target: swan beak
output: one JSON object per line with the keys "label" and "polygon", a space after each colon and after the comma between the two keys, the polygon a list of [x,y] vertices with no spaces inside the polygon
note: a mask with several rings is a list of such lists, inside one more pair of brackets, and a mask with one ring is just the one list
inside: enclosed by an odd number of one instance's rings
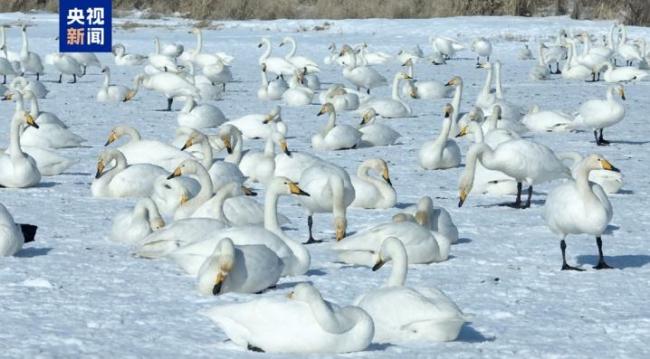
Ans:
{"label": "swan beak", "polygon": [[287,156],[291,156],[291,153],[288,148],[287,142],[283,140],[283,141],[280,142],[280,147],[281,151],[287,155]]}
{"label": "swan beak", "polygon": [[192,146],[193,144],[193,139],[190,137],[185,143],[180,150],[183,151]]}
{"label": "swan beak", "polygon": [[621,88],[619,92],[620,92],[620,95],[622,100],[626,100],[625,92],[623,88]]}
{"label": "swan beak", "polygon": [[283,42],[281,42],[278,47],[283,47],[285,43]]}
{"label": "swan beak", "polygon": [[175,169],[173,173],[170,174],[167,178],[168,180],[173,178],[178,177],[182,175],[180,166],[179,167]]}
{"label": "swan beak", "polygon": [[35,122],[34,118],[30,114],[26,114],[25,117],[25,122],[26,122],[28,126],[35,127],[33,128],[39,129],[39,125]]}
{"label": "swan beak", "polygon": [[304,191],[299,187],[297,183],[293,182],[291,182],[288,184],[291,194],[306,196],[310,196],[310,194]]}
{"label": "swan beak", "polygon": [[382,178],[391,186],[392,186],[392,183],[390,179],[388,170],[389,169],[385,168],[382,174]]}
{"label": "swan beak", "polygon": [[226,276],[224,273],[220,272],[219,272],[216,277],[214,287],[213,285],[212,294],[214,295],[218,295],[220,292],[222,288],[223,281],[224,281]]}
{"label": "swan beak", "polygon": [[186,193],[182,194],[180,199],[179,204],[182,205],[188,202],[189,201],[189,197]]}
{"label": "swan beak", "polygon": [[221,139],[222,140],[226,149],[228,154],[232,154],[233,151],[232,144],[229,138],[225,137]]}
{"label": "swan beak", "polygon": [[460,196],[458,204],[459,209],[463,205],[466,199],[468,194],[467,193],[465,190],[461,190],[460,192]]}
{"label": "swan beak", "polygon": [[242,193],[246,196],[257,196],[257,192],[256,192],[250,188],[249,188],[245,186],[241,186]]}
{"label": "swan beak", "polygon": [[620,170],[614,166],[608,161],[603,159],[600,160],[601,167],[605,170],[613,171],[616,172],[620,172]]}
{"label": "swan beak", "polygon": [[288,299],[293,299],[294,295],[294,292],[292,291],[288,293],[287,296]]}
{"label": "swan beak", "polygon": [[273,120],[273,116],[271,115],[267,115],[263,121],[264,124],[267,124]]}
{"label": "swan beak", "polygon": [[257,47],[260,48],[263,46],[262,42],[261,44],[260,42]]}
{"label": "swan beak", "polygon": [[95,177],[97,179],[101,177],[105,168],[104,162],[103,160],[99,160],[97,164],[97,171]]}
{"label": "swan beak", "polygon": [[320,116],[327,112],[324,108],[321,108],[319,112],[318,111],[317,116]]}
{"label": "swan beak", "polygon": [[456,136],[457,137],[462,137],[468,134],[469,130],[468,132],[468,126],[464,126],[461,130]]}
{"label": "swan beak", "polygon": [[104,146],[107,146],[111,144],[117,140],[117,137],[114,132],[111,132],[109,135],[107,140]]}
{"label": "swan beak", "polygon": [[379,258],[377,262],[373,265],[372,270],[372,271],[376,271],[380,269],[385,263],[386,262],[382,260],[384,259]]}
{"label": "swan beak", "polygon": [[2,97],[3,102],[4,101],[7,100],[12,100],[13,98],[13,93],[4,94],[6,95]]}

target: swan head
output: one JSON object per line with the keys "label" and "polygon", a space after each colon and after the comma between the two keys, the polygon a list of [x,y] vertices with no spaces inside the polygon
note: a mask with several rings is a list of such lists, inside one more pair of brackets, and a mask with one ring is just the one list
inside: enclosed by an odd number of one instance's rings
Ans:
{"label": "swan head", "polygon": [[379,270],[385,263],[393,259],[393,258],[397,253],[402,252],[403,255],[406,256],[406,251],[402,242],[398,238],[390,236],[383,240],[381,247],[374,264],[371,270],[375,271]]}
{"label": "swan head", "polygon": [[460,180],[459,189],[459,200],[458,207],[462,207],[473,186],[473,176],[465,174],[463,174]]}
{"label": "swan head", "polygon": [[618,85],[613,87],[614,91],[620,96],[622,100],[626,100],[625,91],[623,85]]}
{"label": "swan head", "polygon": [[201,276],[199,284],[202,288],[204,292],[209,292],[213,295],[219,295],[222,291],[223,284],[234,267],[235,253],[235,249],[234,244],[231,239],[226,237],[220,240],[208,262],[209,268],[202,268],[204,271]]}
{"label": "swan head", "polygon": [[107,66],[103,66],[101,70],[101,73],[110,73],[110,68]]}
{"label": "swan head", "polygon": [[24,111],[23,117],[24,115],[24,120],[27,125],[28,126],[33,127],[37,129],[39,129],[39,125],[36,123],[34,118],[29,113],[25,112]]}
{"label": "swan head", "polygon": [[405,61],[402,65],[404,67],[408,66],[412,66],[413,64],[413,60],[414,59],[410,58],[409,59]]}
{"label": "swan head", "polygon": [[291,152],[289,151],[287,142],[283,135],[277,132],[274,132],[272,136],[273,136],[274,141],[278,144],[281,151],[288,156],[290,156]]}
{"label": "swan head", "polygon": [[124,160],[124,155],[120,151],[116,150],[106,150],[100,154],[96,167],[96,172],[95,179],[98,179],[105,173],[106,165],[110,163],[114,160],[118,159],[118,157],[122,157]]}
{"label": "swan head", "polygon": [[306,192],[301,188],[300,188],[298,183],[292,181],[285,177],[279,176],[274,178],[270,184],[270,186],[274,188],[278,193],[285,194],[289,195],[289,194],[301,196],[305,196],[309,197],[311,195]]}
{"label": "swan head", "polygon": [[191,147],[196,144],[201,143],[203,138],[201,138],[201,137],[197,131],[191,131],[189,135],[189,136],[180,150],[183,151]]}
{"label": "swan head", "polygon": [[317,301],[322,300],[321,294],[316,288],[311,285],[307,283],[303,282],[296,285],[294,288],[287,296],[289,299],[298,301],[307,302]]}
{"label": "swan head", "polygon": [[415,222],[415,220],[413,216],[409,214],[403,213],[399,213],[397,214],[396,214],[392,217],[392,221],[395,223],[411,222]]}
{"label": "swan head", "polygon": [[262,37],[257,47],[260,48],[264,46],[265,44],[269,44],[270,46],[270,39],[266,37]]}
{"label": "swan head", "polygon": [[448,103],[443,107],[443,110],[444,118],[450,118],[454,110],[452,105]]}
{"label": "swan head", "polygon": [[328,102],[322,105],[320,110],[317,114],[317,116],[320,116],[326,113],[334,113],[335,111],[334,105]]}
{"label": "swan head", "polygon": [[278,46],[279,47],[283,47],[283,46],[293,40],[291,38],[287,36],[288,37],[284,37]]}
{"label": "swan head", "polygon": [[373,122],[373,121],[376,117],[377,114],[375,109],[371,107],[363,113],[362,118],[361,125],[366,125]]}
{"label": "swan head", "polygon": [[201,166],[196,160],[192,159],[186,159],[180,163],[178,167],[167,177],[168,180],[174,178],[179,177],[185,174],[192,174],[196,172],[197,166]]}
{"label": "swan head", "polygon": [[151,229],[154,231],[158,230],[164,227],[165,226],[165,222],[164,221],[161,217],[157,216],[158,217],[150,217],[149,222]]}
{"label": "swan head", "polygon": [[486,69],[490,69],[492,68],[492,64],[490,63],[481,63],[483,64],[479,64],[475,67],[478,68]]}
{"label": "swan head", "polygon": [[369,159],[365,161],[359,166],[359,170],[367,173],[368,169],[372,169],[381,175],[382,179],[392,187],[392,183],[390,179],[389,173],[389,169],[387,163],[382,159],[376,158],[378,159]]}
{"label": "swan head", "polygon": [[462,80],[460,76],[454,76],[453,78],[448,81],[445,85],[446,86],[458,86],[462,85]]}
{"label": "swan head", "polygon": [[614,166],[603,156],[599,154],[591,154],[583,159],[582,163],[590,170],[603,170],[617,172],[621,172],[618,168]]}
{"label": "swan head", "polygon": [[344,217],[339,216],[334,218],[335,230],[335,237],[337,242],[345,238],[346,234],[347,223],[347,219]]}

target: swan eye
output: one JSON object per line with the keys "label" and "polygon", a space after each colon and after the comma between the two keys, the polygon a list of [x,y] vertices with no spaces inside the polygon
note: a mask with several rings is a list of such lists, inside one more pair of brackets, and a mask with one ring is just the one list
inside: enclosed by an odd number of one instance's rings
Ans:
{"label": "swan eye", "polygon": [[168,189],[171,189],[171,186],[167,184],[165,184],[164,187]]}

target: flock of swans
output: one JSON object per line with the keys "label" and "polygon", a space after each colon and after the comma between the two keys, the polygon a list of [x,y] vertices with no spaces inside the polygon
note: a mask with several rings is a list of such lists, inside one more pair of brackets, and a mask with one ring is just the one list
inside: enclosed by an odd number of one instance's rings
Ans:
{"label": "flock of swans", "polygon": [[[331,46],[324,66],[340,67],[342,82],[326,87],[319,77],[321,64],[300,54],[294,38],[285,36],[277,47],[291,47],[284,56],[274,56],[272,39],[264,37],[259,43],[262,52],[257,67],[262,81],[256,93],[258,101],[273,101],[289,107],[321,104],[312,114],[325,117],[321,131],[296,136],[311,136],[311,153],[291,150],[280,105],[273,106],[271,111],[229,119],[212,101],[227,96],[234,58],[228,54],[204,52],[202,30],[194,29],[196,48],[154,40],[154,53],[145,55],[129,52],[124,44],[114,45],[114,65],[141,68],[130,87],[111,83],[111,67],[102,63],[92,54],[48,54],[44,59],[30,50],[25,26],[21,28],[22,48],[19,53],[8,52],[4,28],[0,26],[0,74],[14,79],[0,88],[5,100],[15,101],[15,111],[10,122],[9,146],[0,159],[0,186],[16,188],[36,187],[43,177],[61,174],[77,162],[58,153],[56,149],[80,146],[85,140],[73,132],[56,114],[39,110],[39,103],[49,92],[39,80],[46,64],[60,77],[71,77],[73,82],[86,74],[87,67],[97,67],[103,75],[95,100],[117,104],[132,101],[146,90],[162,95],[167,110],[171,110],[175,99],[183,101],[173,143],[143,138],[136,128],[118,124],[107,130],[106,148],[99,154],[90,192],[94,197],[138,198],[134,208],[114,214],[109,239],[132,246],[138,258],[169,258],[195,279],[200,294],[263,293],[248,301],[221,304],[206,313],[234,343],[250,350],[273,352],[351,352],[365,350],[372,342],[455,341],[463,325],[470,320],[447,295],[435,288],[411,288],[406,283],[409,264],[446,262],[460,234],[448,211],[435,205],[428,195],[388,221],[381,221],[349,236],[348,207],[381,210],[395,207],[397,199],[387,162],[377,157],[360,163],[356,174],[317,156],[320,151],[345,151],[351,157],[357,148],[399,144],[399,122],[390,119],[415,116],[408,101],[450,101],[442,107],[438,135],[422,142],[416,159],[423,170],[440,171],[465,165],[459,181],[459,207],[468,202],[470,195],[515,195],[514,208],[530,208],[534,185],[549,181],[560,181],[547,195],[543,210],[545,223],[560,240],[563,270],[584,270],[567,264],[565,238],[570,234],[595,236],[600,260],[594,269],[610,268],[603,255],[602,236],[614,213],[607,196],[622,189],[621,172],[600,154],[559,153],[533,139],[536,132],[594,131],[596,146],[608,145],[602,132],[625,118],[623,83],[645,78],[648,57],[643,39],[628,39],[625,26],[613,25],[601,46],[594,43],[590,34],[561,32],[552,43],[541,43],[529,76],[540,81],[557,74],[567,79],[611,82],[603,98],[587,100],[572,114],[534,106],[529,112],[509,99],[501,78],[502,64],[492,59],[494,48],[487,38],[477,38],[468,47],[449,37],[430,38],[431,54],[426,56],[420,47],[402,50],[395,56],[370,50],[368,44]],[[393,262],[386,285],[363,294],[351,305],[341,306],[324,300],[318,289],[308,283],[297,284],[286,298],[268,293],[282,277],[304,275],[313,265],[307,245],[325,240],[312,229],[318,213],[331,213],[335,242],[331,246],[341,262],[369,267],[376,272],[388,261]],[[457,75],[445,82],[418,78],[414,66],[445,65],[460,51],[474,51],[478,70],[487,76],[472,108],[462,109],[463,78]],[[34,238],[37,226],[16,223],[4,206],[0,206],[0,255],[13,255]],[[282,227],[291,220],[277,211],[280,196],[295,197],[307,215],[309,236],[305,242]],[[404,66],[389,82],[377,68],[397,60]],[[337,113],[357,113],[360,126],[337,123]],[[375,97],[372,90],[391,84],[391,97]],[[264,141],[263,152],[245,148],[248,141]],[[521,60],[534,60],[528,45],[518,54]],[[616,66],[617,59],[627,62],[625,66]]]}

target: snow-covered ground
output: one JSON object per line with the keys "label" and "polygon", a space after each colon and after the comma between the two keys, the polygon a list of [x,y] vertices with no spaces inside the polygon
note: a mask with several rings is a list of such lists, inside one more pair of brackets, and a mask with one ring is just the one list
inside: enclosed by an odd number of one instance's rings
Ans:
{"label": "snow-covered ground", "polygon": [[[627,86],[626,117],[622,123],[604,133],[613,145],[596,149],[591,132],[535,135],[534,139],[560,151],[600,152],[625,174],[624,191],[610,197],[614,208],[613,231],[604,236],[606,260],[618,269],[606,271],[590,270],[598,257],[594,237],[574,236],[568,239],[569,260],[589,270],[581,273],[560,271],[561,260],[558,240],[546,227],[541,217],[544,196],[557,182],[536,186],[532,209],[518,210],[496,205],[513,199],[470,196],[464,207],[457,209],[457,184],[462,168],[440,171],[423,171],[416,162],[420,144],[438,135],[444,101],[410,101],[417,117],[389,121],[403,135],[399,146],[317,154],[353,172],[362,160],[378,156],[389,161],[392,181],[398,193],[398,208],[383,211],[349,210],[349,232],[355,232],[371,224],[389,221],[392,215],[424,195],[433,196],[436,205],[448,208],[458,226],[462,240],[452,248],[452,258],[440,264],[410,266],[408,284],[415,286],[435,286],[443,290],[474,318],[462,331],[457,341],[448,343],[422,343],[405,346],[377,345],[349,357],[404,358],[450,357],[539,358],[647,357],[650,334],[649,280],[650,258],[645,231],[650,220],[646,201],[650,187],[647,179],[649,88],[647,82]],[[39,225],[38,238],[15,257],[0,258],[0,357],[66,358],[71,357],[259,357],[257,353],[245,352],[226,341],[225,335],[200,312],[218,303],[246,298],[240,294],[203,298],[195,290],[195,281],[169,261],[135,259],[128,247],[107,241],[112,216],[119,210],[132,206],[134,201],[91,198],[89,189],[99,152],[111,127],[122,122],[138,127],[144,137],[168,141],[173,138],[177,113],[155,111],[166,106],[161,95],[144,91],[131,102],[117,105],[96,103],[95,95],[102,78],[95,68],[76,85],[53,83],[59,76],[50,70],[44,80],[51,93],[40,103],[43,110],[55,112],[86,140],[88,147],[61,151],[81,161],[63,175],[46,178],[38,188],[0,191],[0,199],[19,221]],[[279,20],[275,21],[222,22],[219,30],[204,31],[207,51],[224,51],[236,57],[232,70],[237,81],[229,85],[224,100],[216,103],[229,118],[268,111],[273,105],[256,100],[260,77],[257,65],[259,37],[270,36],[276,44],[287,33],[296,37],[300,53],[321,61],[329,43],[368,43],[372,49],[391,53],[420,44],[428,54],[427,37],[440,33],[468,42],[477,35],[487,36],[495,46],[494,58],[502,61],[507,98],[527,108],[536,102],[543,108],[574,111],[587,99],[605,96],[605,83],[589,84],[558,79],[536,82],[527,79],[533,61],[519,61],[516,56],[522,40],[546,39],[562,28],[606,33],[610,22],[575,21],[564,18],[471,17],[424,20],[363,20],[331,21],[326,31],[307,31],[324,21]],[[315,216],[315,235],[328,241],[310,247],[313,269],[305,276],[282,279],[277,289],[263,295],[285,294],[295,282],[311,281],[327,299],[343,304],[384,282],[390,271],[340,265],[330,248],[334,235],[329,214]],[[153,36],[194,47],[190,21],[174,19],[143,20],[128,19],[151,27],[115,31],[114,42],[125,43],[128,51],[147,54],[153,50]],[[458,74],[465,80],[463,111],[473,104],[486,72],[475,68],[473,54],[462,52],[460,58],[440,67],[417,63],[415,71],[418,78],[445,81]],[[57,16],[40,14],[0,14],[0,23],[30,22],[29,33],[32,48],[43,55],[57,50]],[[325,123],[315,106],[283,109],[283,117],[289,126],[289,146],[294,150],[311,151],[309,137]],[[306,214],[291,198],[282,198],[279,210],[293,220],[289,236],[307,239]],[[138,69],[112,66],[113,83],[130,84]],[[326,82],[344,82],[339,69],[322,65],[321,79]],[[9,29],[9,50],[19,51],[18,29]],[[630,36],[650,38],[650,29],[630,27]],[[339,113],[341,123],[358,124],[358,114]],[[13,103],[1,102],[0,112],[8,121],[13,111]],[[400,64],[378,67],[390,79]],[[8,133],[7,120],[0,137],[6,147]],[[246,147],[263,148],[261,141],[249,141]],[[113,64],[110,54],[101,54],[102,62]],[[388,87],[377,90],[378,95],[389,95]]]}

